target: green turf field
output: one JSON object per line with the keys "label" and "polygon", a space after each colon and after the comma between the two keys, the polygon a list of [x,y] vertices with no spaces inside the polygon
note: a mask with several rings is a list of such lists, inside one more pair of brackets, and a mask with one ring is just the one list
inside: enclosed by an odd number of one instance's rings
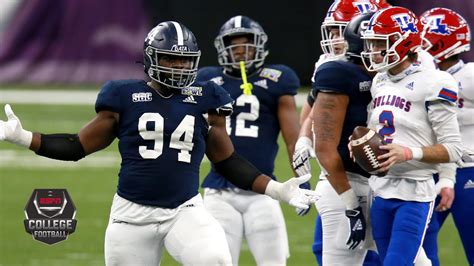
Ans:
{"label": "green turf field", "polygon": [[[38,157],[29,151],[25,151],[11,144],[0,142],[0,265],[103,265],[103,240],[112,198],[115,191],[120,160],[117,151],[117,144],[115,141],[109,148],[77,163],[58,162]],[[32,236],[25,232],[23,222],[25,218],[23,210],[34,188],[67,188],[77,208],[76,218],[78,222],[76,232],[65,241],[51,246],[32,240]],[[94,115],[93,106],[27,105],[13,104],[13,109],[26,129],[48,133],[74,133]],[[291,256],[288,261],[288,265],[317,265],[311,250],[314,220],[316,215],[314,207],[306,217],[298,217],[292,208],[284,204],[283,209],[286,219],[290,245]],[[442,265],[467,265],[463,249],[451,218],[449,218],[443,228],[440,238],[440,256]],[[276,174],[281,180],[286,179],[292,175],[290,170],[285,148],[279,150],[276,166]],[[241,265],[256,265],[248,249],[244,245],[240,259]],[[169,256],[165,256],[161,265],[178,265]],[[201,176],[209,170],[209,163],[202,163]],[[0,119],[6,120],[1,107]],[[311,183],[315,184],[314,177]]]}

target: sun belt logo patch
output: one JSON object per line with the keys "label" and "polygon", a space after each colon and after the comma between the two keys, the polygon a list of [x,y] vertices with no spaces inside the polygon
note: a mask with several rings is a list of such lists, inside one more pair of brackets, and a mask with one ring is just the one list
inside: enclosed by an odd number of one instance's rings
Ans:
{"label": "sun belt logo patch", "polygon": [[405,13],[401,13],[403,14],[397,14],[392,16],[393,21],[395,21],[399,26],[402,33],[408,32],[417,33],[418,31],[417,27],[416,26],[413,21],[409,21],[412,20],[412,19],[409,14]]}
{"label": "sun belt logo patch", "polygon": [[443,15],[432,15],[434,16],[430,16],[426,19],[428,20],[427,23],[429,26],[429,32],[436,34],[443,35],[448,35],[450,34],[450,30],[449,32],[447,25],[448,24],[442,23],[445,18],[445,16]]}

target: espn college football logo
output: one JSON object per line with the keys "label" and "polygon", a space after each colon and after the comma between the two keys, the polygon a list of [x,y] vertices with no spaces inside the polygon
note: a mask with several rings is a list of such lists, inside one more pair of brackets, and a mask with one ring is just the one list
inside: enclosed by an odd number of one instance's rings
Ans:
{"label": "espn college football logo", "polygon": [[77,220],[75,220],[76,209],[66,189],[35,189],[26,205],[25,210],[26,219],[24,221],[25,228],[28,233],[32,235],[33,239],[51,245],[67,239],[68,235],[74,232],[77,224]]}

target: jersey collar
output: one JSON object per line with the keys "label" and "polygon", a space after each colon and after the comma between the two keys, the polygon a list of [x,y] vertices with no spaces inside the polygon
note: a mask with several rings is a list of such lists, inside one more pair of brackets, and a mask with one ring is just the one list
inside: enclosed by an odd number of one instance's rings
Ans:
{"label": "jersey collar", "polygon": [[460,69],[464,67],[465,63],[464,64],[463,60],[459,60],[456,64],[447,69],[446,72],[450,73],[452,75],[459,71]]}
{"label": "jersey collar", "polygon": [[419,71],[421,71],[421,65],[418,63],[412,63],[409,67],[400,73],[395,75],[391,75],[388,71],[386,73],[389,79],[393,82],[397,82],[410,75]]}

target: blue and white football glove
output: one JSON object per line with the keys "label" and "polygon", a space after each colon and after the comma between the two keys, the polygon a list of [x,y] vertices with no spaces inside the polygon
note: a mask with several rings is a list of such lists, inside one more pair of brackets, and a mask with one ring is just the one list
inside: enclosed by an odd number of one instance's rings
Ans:
{"label": "blue and white football glove", "polygon": [[346,217],[350,220],[350,235],[348,240],[346,244],[350,250],[354,250],[361,242],[365,240],[366,230],[366,223],[365,218],[362,211],[362,207],[359,206],[358,208],[346,210],[345,213]]}
{"label": "blue and white football glove", "polygon": [[[303,216],[310,212],[311,206],[310,204],[309,208],[305,209],[299,208],[295,208],[297,215],[302,216]],[[312,190],[311,189],[311,184],[308,182],[306,182],[298,186],[302,189]]]}
{"label": "blue and white football glove", "polygon": [[295,150],[293,156],[292,164],[294,169],[298,175],[298,176],[302,176],[306,174],[311,174],[311,169],[310,158],[316,158],[315,152],[312,146],[312,142],[310,138],[306,137],[300,137],[297,141],[295,145]]}

